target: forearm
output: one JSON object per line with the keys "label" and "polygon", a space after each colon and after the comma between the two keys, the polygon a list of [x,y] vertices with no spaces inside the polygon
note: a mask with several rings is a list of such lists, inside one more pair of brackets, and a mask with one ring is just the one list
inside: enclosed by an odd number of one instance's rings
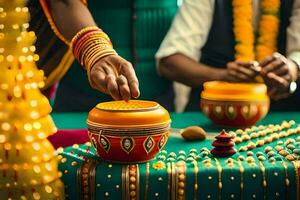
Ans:
{"label": "forearm", "polygon": [[50,8],[51,13],[54,21],[57,27],[63,36],[69,40],[71,40],[74,35],[80,30],[85,27],[95,25],[95,23],[87,7],[79,0],[49,0]]}
{"label": "forearm", "polygon": [[206,81],[221,80],[224,73],[225,73],[225,69],[219,69],[208,66],[197,62],[182,54],[175,54],[170,56],[169,56],[162,59],[159,64],[159,71],[161,75],[171,80],[177,81],[192,87],[199,87]]}

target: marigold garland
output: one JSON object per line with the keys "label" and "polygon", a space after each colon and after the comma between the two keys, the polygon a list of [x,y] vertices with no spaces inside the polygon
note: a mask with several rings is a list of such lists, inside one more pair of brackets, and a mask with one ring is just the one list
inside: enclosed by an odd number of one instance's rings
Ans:
{"label": "marigold garland", "polygon": [[269,55],[277,51],[277,38],[279,30],[279,16],[280,0],[262,0],[261,5],[261,16],[259,24],[258,32],[258,36],[255,42],[255,35],[252,24],[253,19],[252,8],[252,0],[232,0],[233,12],[233,30],[235,37],[236,44],[235,47],[235,58],[238,60],[247,61],[251,61],[256,60],[260,61]]}

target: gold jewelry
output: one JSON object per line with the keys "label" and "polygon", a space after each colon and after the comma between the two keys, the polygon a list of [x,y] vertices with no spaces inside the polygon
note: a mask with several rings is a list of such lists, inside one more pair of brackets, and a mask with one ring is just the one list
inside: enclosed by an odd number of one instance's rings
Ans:
{"label": "gold jewelry", "polygon": [[90,26],[86,27],[82,29],[78,32],[77,32],[73,38],[72,39],[70,45],[71,49],[73,49],[73,46],[76,41],[85,33],[89,31],[96,30],[102,30],[98,27],[96,26]]}

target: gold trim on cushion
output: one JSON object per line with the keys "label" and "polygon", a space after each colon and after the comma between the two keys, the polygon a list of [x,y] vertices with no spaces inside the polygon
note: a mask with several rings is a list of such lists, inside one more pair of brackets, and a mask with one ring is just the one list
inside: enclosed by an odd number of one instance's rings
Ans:
{"label": "gold trim on cushion", "polygon": [[293,161],[294,169],[295,167],[296,181],[296,193],[297,199],[300,199],[299,188],[300,190],[300,184],[299,175],[300,165],[300,161]]}
{"label": "gold trim on cushion", "polygon": [[77,170],[77,186],[79,198],[83,200],[93,200],[95,196],[95,172],[97,164],[97,161],[91,160],[86,160]]}

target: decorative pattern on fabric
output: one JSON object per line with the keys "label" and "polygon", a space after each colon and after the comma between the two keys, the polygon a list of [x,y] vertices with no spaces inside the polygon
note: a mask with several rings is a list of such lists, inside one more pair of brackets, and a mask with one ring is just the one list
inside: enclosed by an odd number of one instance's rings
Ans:
{"label": "decorative pattern on fabric", "polygon": [[92,160],[88,160],[82,164],[77,170],[77,179],[78,183],[77,183],[79,195],[80,199],[84,200],[88,200],[95,199],[95,193],[94,195],[95,190],[93,189],[95,186],[95,171],[97,163],[96,161]]}

